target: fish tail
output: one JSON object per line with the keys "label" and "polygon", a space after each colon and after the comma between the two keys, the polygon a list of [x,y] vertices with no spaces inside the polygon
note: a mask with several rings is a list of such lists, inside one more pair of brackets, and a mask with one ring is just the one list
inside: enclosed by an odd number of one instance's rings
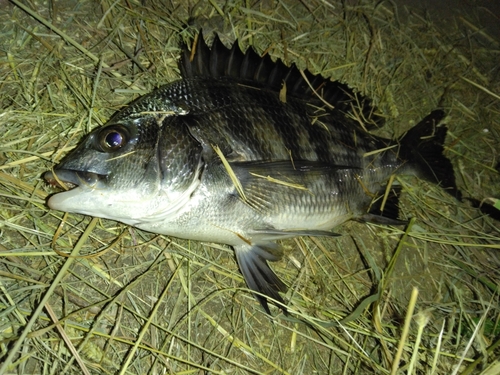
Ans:
{"label": "fish tail", "polygon": [[457,188],[452,163],[443,153],[444,149],[444,143],[447,131],[447,127],[443,125],[437,126],[438,124],[445,116],[443,111],[439,109],[433,111],[404,135],[399,141],[399,157],[407,162],[416,172],[417,176],[426,180],[437,184],[443,188],[449,193],[460,200],[460,193]]}

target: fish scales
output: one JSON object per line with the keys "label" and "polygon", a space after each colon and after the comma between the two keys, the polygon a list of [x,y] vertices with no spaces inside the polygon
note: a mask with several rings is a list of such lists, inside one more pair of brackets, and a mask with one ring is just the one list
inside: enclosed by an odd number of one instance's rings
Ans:
{"label": "fish scales", "polygon": [[[183,77],[140,98],[113,116],[106,125],[93,131],[44,178],[53,185],[64,182],[72,189],[51,196],[48,203],[51,208],[117,220],[148,231],[189,239],[223,243],[233,246],[237,262],[247,284],[267,312],[269,299],[286,310],[285,303],[280,293],[286,291],[286,286],[270,268],[268,262],[279,260],[284,254],[277,240],[298,236],[336,236],[331,230],[349,219],[401,225],[397,217],[398,188],[393,189],[385,210],[380,212],[380,197],[384,194],[389,176],[396,174],[413,174],[443,186],[452,194],[458,195],[450,161],[442,154],[447,127],[437,125],[444,116],[443,110],[435,110],[398,140],[383,139],[369,133],[364,129],[381,122],[370,102],[344,84],[286,66],[279,60],[274,62],[267,56],[261,58],[251,49],[244,53],[235,45],[228,50],[216,36],[210,50],[200,34],[192,61],[189,46],[184,46],[180,65]],[[283,82],[287,88],[286,100],[279,96]],[[363,118],[367,123],[360,124],[353,118]]]}
{"label": "fish scales", "polygon": [[[355,121],[346,118],[344,114],[329,113],[322,109],[323,114],[321,123],[313,121],[317,116],[318,107],[311,106],[309,102],[305,102],[289,97],[286,107],[274,93],[255,88],[238,85],[231,81],[204,80],[182,81],[161,89],[150,97],[143,97],[140,104],[154,102],[162,103],[164,96],[169,98],[168,105],[151,107],[145,105],[135,109],[133,114],[150,111],[167,111],[173,108],[182,108],[193,121],[202,124],[193,128],[200,136],[223,148],[227,146],[230,150],[245,146],[248,151],[240,156],[247,160],[273,159],[280,160],[289,158],[292,151],[292,159],[319,160],[336,164],[351,163],[354,156],[358,157],[357,166],[361,166],[365,162],[370,160],[360,157],[366,152],[384,147],[389,144],[367,135]],[[131,116],[127,111],[114,121]],[[205,126],[205,122],[211,122],[211,127]],[[200,116],[209,116],[200,120]]]}

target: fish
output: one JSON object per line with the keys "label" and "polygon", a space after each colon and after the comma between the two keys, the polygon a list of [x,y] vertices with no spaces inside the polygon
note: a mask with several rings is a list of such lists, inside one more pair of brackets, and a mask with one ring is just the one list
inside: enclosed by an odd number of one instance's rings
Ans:
{"label": "fish", "polygon": [[285,254],[279,240],[301,236],[338,236],[333,230],[348,220],[396,225],[407,223],[398,218],[398,200],[402,189],[395,185],[387,186],[392,175],[413,175],[439,185],[455,197],[459,195],[451,161],[443,154],[447,127],[441,123],[446,114],[438,107],[396,140],[375,136],[369,131],[383,125],[384,120],[370,100],[345,84],[273,59],[267,54],[260,56],[252,47],[242,52],[237,41],[227,48],[216,34],[210,48],[201,31],[194,40],[182,44],[179,64],[181,78],[158,88],[132,102],[112,116],[106,124],[93,130],[43,178],[51,185],[69,189],[51,195],[47,203],[51,209],[115,220],[146,231],[186,239],[225,244],[233,247],[237,263],[247,285],[266,312],[270,314],[269,302],[287,312],[283,295],[288,288],[268,264],[282,259]]}

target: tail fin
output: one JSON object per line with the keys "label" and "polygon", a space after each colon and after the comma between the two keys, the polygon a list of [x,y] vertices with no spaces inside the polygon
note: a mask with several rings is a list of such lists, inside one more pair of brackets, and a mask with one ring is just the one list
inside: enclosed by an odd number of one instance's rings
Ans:
{"label": "tail fin", "polygon": [[449,193],[460,200],[460,193],[457,189],[452,165],[449,159],[443,155],[444,143],[447,131],[446,126],[436,126],[444,117],[444,112],[441,110],[434,110],[415,126],[406,133],[400,140],[399,157],[405,160],[415,168],[418,176],[431,182],[436,183],[442,187]]}

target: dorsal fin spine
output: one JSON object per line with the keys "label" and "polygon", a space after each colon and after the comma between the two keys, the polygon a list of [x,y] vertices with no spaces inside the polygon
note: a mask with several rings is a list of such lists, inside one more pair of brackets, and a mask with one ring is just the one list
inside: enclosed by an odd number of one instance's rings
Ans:
{"label": "dorsal fin spine", "polygon": [[[294,97],[305,100],[317,100],[317,95],[321,94],[323,100],[329,103],[337,110],[348,113],[353,111],[353,107],[362,112],[365,119],[369,120],[373,124],[379,125],[383,123],[383,118],[375,114],[374,109],[368,99],[352,90],[345,84],[327,79],[319,75],[315,75],[307,70],[300,72],[294,63],[288,67],[279,59],[273,62],[269,55],[261,56],[251,48],[243,53],[236,42],[229,48],[225,47],[217,34],[210,49],[207,45],[200,30],[193,61],[189,59],[191,55],[188,45],[184,45],[180,68],[184,79],[200,77],[220,79],[227,78],[238,80],[277,92],[281,90],[283,83],[287,84],[287,96]],[[370,123],[364,125],[369,127]]]}

